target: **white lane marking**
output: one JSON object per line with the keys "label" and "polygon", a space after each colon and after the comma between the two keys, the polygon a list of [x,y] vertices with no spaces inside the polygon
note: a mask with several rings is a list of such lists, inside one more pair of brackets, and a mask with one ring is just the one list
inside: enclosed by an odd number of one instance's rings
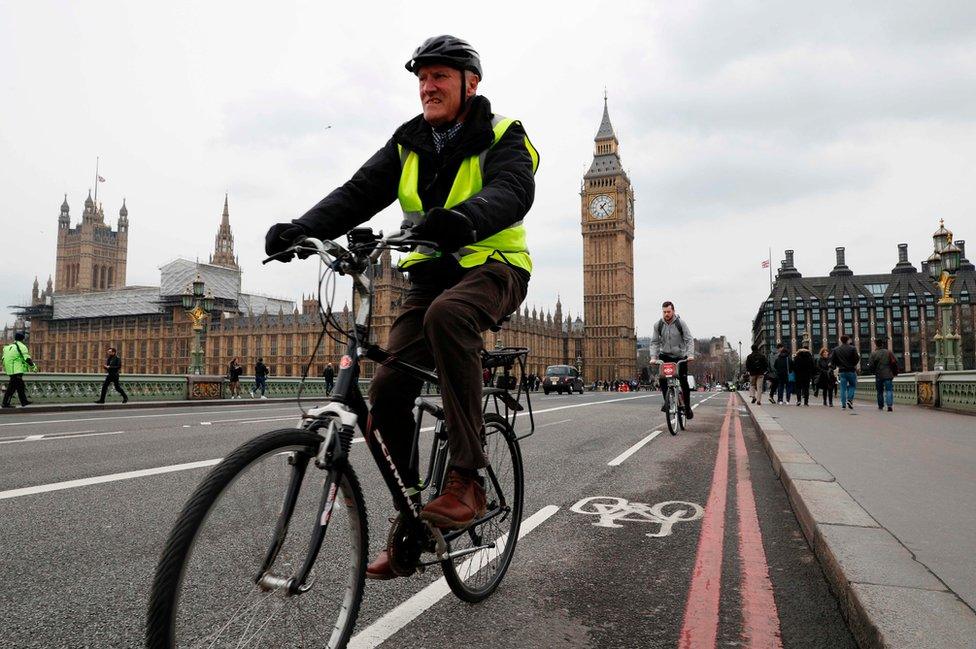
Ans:
{"label": "white lane marking", "polygon": [[660,429],[652,432],[618,456],[608,462],[608,466],[618,466],[648,443],[657,437],[662,432]]}
{"label": "white lane marking", "polygon": [[67,439],[72,439],[80,437],[102,436],[123,434],[127,431],[107,431],[105,432],[94,432],[68,435],[56,434],[49,434],[44,437],[43,441]]}
{"label": "white lane marking", "polygon": [[213,459],[161,467],[133,471],[48,484],[9,490],[0,491],[0,500],[86,486],[103,483],[124,480],[212,466],[220,462],[222,458]]}
{"label": "white lane marking", "polygon": [[[154,418],[169,417],[173,418],[182,417],[194,417],[200,414],[230,414],[246,412],[252,409],[244,410],[228,410],[197,412],[178,412],[155,414],[125,415],[67,419],[53,420],[34,420],[18,422],[12,422],[0,423],[1,427],[59,423],[66,423],[88,421],[102,421],[120,419],[147,418]],[[266,408],[271,411],[289,409],[295,409],[294,405]],[[265,408],[262,406],[254,406],[253,408]]]}
{"label": "white lane marking", "polygon": [[200,424],[202,426],[208,426],[212,425],[212,422],[208,421],[201,421]]}
{"label": "white lane marking", "polygon": [[[449,593],[450,589],[444,577],[441,577],[378,619],[353,637],[348,645],[349,649],[373,649],[392,636]],[[556,506],[550,505],[544,507],[522,522],[518,538],[522,538],[548,519],[560,509]],[[480,557],[480,553],[476,553],[457,570],[462,573],[470,569]],[[505,543],[503,537],[498,540],[496,547]]]}
{"label": "white lane marking", "polygon": [[85,437],[123,434],[126,431],[117,431],[101,432],[87,431],[89,432],[67,433],[69,434],[54,433],[43,435],[35,435],[20,439],[11,439],[0,441],[1,444],[21,443],[35,441],[45,441],[70,439]]}

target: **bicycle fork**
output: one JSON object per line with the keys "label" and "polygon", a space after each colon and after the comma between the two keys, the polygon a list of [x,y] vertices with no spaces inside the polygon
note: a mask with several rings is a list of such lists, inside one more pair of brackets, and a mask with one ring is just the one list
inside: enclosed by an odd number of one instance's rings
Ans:
{"label": "bicycle fork", "polygon": [[255,582],[263,591],[282,589],[286,596],[298,595],[308,591],[312,585],[308,578],[324,540],[333,511],[341,477],[341,467],[346,462],[353,435],[353,427],[335,422],[331,423],[315,460],[316,466],[326,471],[326,480],[305,559],[299,571],[294,576],[284,577],[275,575],[270,571],[284,543],[311,456],[291,452],[287,463],[294,467],[285,498],[275,529],[273,538]]}

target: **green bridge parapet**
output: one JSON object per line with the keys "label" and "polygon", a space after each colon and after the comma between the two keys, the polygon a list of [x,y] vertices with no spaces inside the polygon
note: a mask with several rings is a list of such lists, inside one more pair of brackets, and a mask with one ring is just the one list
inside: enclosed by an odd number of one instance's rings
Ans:
{"label": "green bridge parapet", "polygon": [[[894,403],[909,405],[916,405],[976,415],[976,371],[966,370],[964,371],[939,371],[901,374],[893,380]],[[874,377],[870,375],[860,375],[858,380],[857,397],[865,400],[874,401],[876,395]]]}
{"label": "green bridge parapet", "polygon": [[[120,383],[131,401],[147,402],[210,399],[230,399],[229,380],[224,376],[187,375],[123,374],[120,378]],[[37,405],[75,404],[92,402],[100,397],[105,374],[29,373],[24,375],[27,398]],[[267,377],[265,394],[269,398],[297,398],[301,377]],[[325,396],[325,380],[321,378],[306,378],[302,397],[313,398]],[[255,385],[254,376],[242,376],[240,383],[242,398],[247,398]],[[114,401],[120,398],[110,385],[106,399]],[[5,392],[9,377],[0,372],[0,382]],[[360,388],[364,393],[368,390],[369,379],[360,379]],[[425,386],[425,393],[429,394],[436,390]],[[17,405],[18,401],[14,395],[12,403]]]}

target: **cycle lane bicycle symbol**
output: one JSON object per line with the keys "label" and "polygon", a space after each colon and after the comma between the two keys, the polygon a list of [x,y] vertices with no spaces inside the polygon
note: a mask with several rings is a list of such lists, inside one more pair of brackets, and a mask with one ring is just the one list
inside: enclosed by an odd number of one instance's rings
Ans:
{"label": "cycle lane bicycle symbol", "polygon": [[658,531],[644,535],[653,538],[671,535],[675,524],[679,522],[687,522],[699,519],[703,516],[703,508],[698,504],[682,501],[665,501],[652,505],[636,502],[630,502],[623,498],[608,496],[592,496],[579,501],[570,507],[570,511],[585,515],[599,516],[599,520],[591,525],[602,527],[613,528],[625,527],[620,522],[632,522],[659,525]]}

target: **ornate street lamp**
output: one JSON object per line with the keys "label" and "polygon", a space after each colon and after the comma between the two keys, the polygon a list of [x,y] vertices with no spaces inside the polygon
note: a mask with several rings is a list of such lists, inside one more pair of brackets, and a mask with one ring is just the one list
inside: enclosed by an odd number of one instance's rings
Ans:
{"label": "ornate street lamp", "polygon": [[195,334],[195,348],[191,353],[191,364],[188,373],[200,375],[204,373],[204,351],[203,344],[205,328],[210,312],[214,309],[215,301],[212,292],[208,289],[205,294],[205,287],[203,279],[198,274],[193,282],[187,286],[181,298],[182,305],[192,322],[192,328]]}
{"label": "ornate street lamp", "polygon": [[961,338],[957,329],[952,328],[952,317],[955,301],[952,295],[952,286],[955,280],[955,274],[960,265],[961,251],[954,243],[952,232],[946,229],[942,220],[940,220],[940,227],[933,235],[934,251],[927,261],[926,265],[931,278],[940,286],[941,296],[938,302],[941,314],[941,330],[936,333],[934,337],[936,348],[935,370],[955,371],[963,369],[960,351]]}

